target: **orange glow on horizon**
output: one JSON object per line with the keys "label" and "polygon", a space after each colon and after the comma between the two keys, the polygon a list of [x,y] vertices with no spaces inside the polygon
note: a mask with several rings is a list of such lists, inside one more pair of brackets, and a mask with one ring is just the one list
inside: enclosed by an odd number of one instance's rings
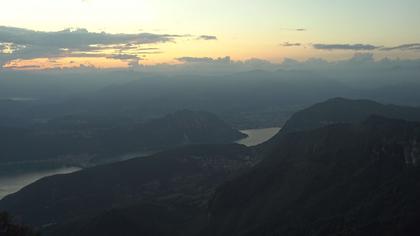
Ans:
{"label": "orange glow on horizon", "polygon": [[15,60],[11,61],[3,67],[8,69],[23,70],[32,70],[55,69],[64,69],[89,67],[102,69],[107,68],[128,68],[128,62],[122,60],[114,59],[99,57],[86,58],[74,57],[66,57],[62,58],[57,58],[53,59],[45,58],[41,58],[25,60]]}

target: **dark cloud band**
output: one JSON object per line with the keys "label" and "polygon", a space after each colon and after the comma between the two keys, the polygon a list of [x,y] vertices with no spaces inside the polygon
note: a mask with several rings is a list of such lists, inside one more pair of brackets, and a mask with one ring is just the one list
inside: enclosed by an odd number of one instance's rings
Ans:
{"label": "dark cloud band", "polygon": [[298,47],[303,45],[300,43],[292,43],[286,42],[281,44],[280,45],[280,46],[285,47]]}
{"label": "dark cloud band", "polygon": [[345,50],[362,51],[366,51],[375,50],[381,48],[380,46],[377,46],[369,44],[313,44],[313,48],[320,50]]}
{"label": "dark cloud band", "polygon": [[[8,61],[19,59],[52,58],[77,56],[84,57],[103,57],[129,61],[139,61],[139,55],[153,54],[160,53],[158,47],[142,47],[145,45],[173,42],[180,38],[195,37],[191,35],[165,34],[142,33],[134,34],[113,34],[104,32],[98,33],[89,31],[85,29],[67,29],[59,31],[51,32],[38,31],[20,28],[0,26],[0,66]],[[216,40],[217,36],[203,35],[198,37],[202,40]]]}
{"label": "dark cloud band", "polygon": [[344,50],[363,51],[370,51],[374,50],[389,51],[400,50],[407,51],[411,50],[415,51],[420,50],[420,43],[413,43],[409,44],[404,44],[393,47],[387,47],[379,46],[368,44],[313,44],[313,48],[321,50]]}
{"label": "dark cloud band", "polygon": [[410,44],[405,44],[394,47],[387,47],[380,49],[385,51],[400,50],[420,50],[420,43],[414,43]]}
{"label": "dark cloud band", "polygon": [[178,61],[186,63],[223,63],[221,64],[229,63],[231,62],[231,58],[227,56],[228,57],[223,57],[214,59],[209,57],[184,57],[176,58]]}

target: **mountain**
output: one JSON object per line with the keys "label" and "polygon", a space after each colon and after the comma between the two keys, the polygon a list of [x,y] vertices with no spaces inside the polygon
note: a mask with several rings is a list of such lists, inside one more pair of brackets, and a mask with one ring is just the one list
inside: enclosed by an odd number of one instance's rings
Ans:
{"label": "mountain", "polygon": [[185,236],[190,235],[200,235],[207,222],[207,217],[205,210],[183,204],[163,204],[147,203],[145,204],[137,204],[122,208],[115,208],[107,210],[93,216],[76,219],[65,223],[44,228],[42,232],[42,236],[90,236],[94,235],[109,236],[121,235],[126,236],[149,235]]}
{"label": "mountain", "polygon": [[20,225],[15,223],[12,217],[8,213],[4,212],[0,212],[0,232],[2,236],[39,236],[39,234],[33,230],[31,228],[24,225]]}
{"label": "mountain", "polygon": [[68,115],[78,116],[82,119],[91,118],[102,120],[111,120],[119,122],[126,119],[132,119],[145,121],[151,117],[158,117],[184,109],[209,111],[217,115],[234,127],[244,129],[279,126],[295,111],[316,101],[327,99],[335,96],[364,97],[358,89],[354,89],[336,80],[332,80],[325,76],[310,72],[288,71],[271,72],[267,71],[254,71],[216,76],[197,75],[197,73],[165,76],[159,73],[152,74],[133,71],[124,71],[81,73],[66,73],[62,71],[58,73],[0,72],[0,98],[30,98],[34,101],[14,102],[13,106],[0,102],[0,119],[16,120],[22,123],[35,122],[40,119],[47,120]]}
{"label": "mountain", "polygon": [[133,142],[132,146],[149,147],[158,148],[168,146],[175,146],[193,144],[216,143],[229,143],[240,139],[246,137],[246,135],[233,128],[213,114],[205,112],[182,110],[148,122],[139,125],[135,127],[130,127],[121,134],[117,131],[111,131],[109,135],[111,136],[111,142],[114,142],[115,134],[122,136],[115,138],[119,140],[123,139],[125,143]]}
{"label": "mountain", "polygon": [[362,121],[372,115],[377,115],[392,118],[416,121],[420,121],[420,109],[412,107],[399,106],[395,105],[385,105],[369,100],[356,100],[341,98],[333,98],[321,103],[316,104],[308,108],[294,114],[286,123],[281,130],[287,133],[318,128],[326,125],[338,123],[357,123]]}
{"label": "mountain", "polygon": [[158,154],[154,156],[101,166],[70,174],[45,178],[0,201],[0,209],[8,210],[25,222],[42,227],[44,235],[74,236],[95,235],[228,235],[327,235],[419,235],[417,220],[420,216],[420,165],[420,123],[373,116],[358,124],[335,124],[312,130],[289,133],[281,136],[278,144],[271,154],[259,162],[251,149],[238,145],[203,145],[186,147]]}
{"label": "mountain", "polygon": [[[83,119],[90,118],[119,121],[126,119],[132,119],[145,121],[151,117],[158,117],[181,109],[204,110],[214,113],[236,128],[246,129],[282,126],[290,115],[302,108],[319,101],[338,96],[361,99],[370,99],[386,103],[416,106],[420,106],[420,84],[418,78],[418,60],[408,65],[394,67],[390,63],[374,73],[354,68],[350,73],[327,67],[319,71],[311,67],[305,69],[296,62],[284,64],[285,69],[253,70],[230,74],[206,75],[200,70],[178,74],[172,72],[164,73],[154,72],[97,70],[89,71],[0,71],[0,121],[11,121],[10,125],[23,125],[40,120],[48,120],[67,115],[74,115]],[[361,64],[351,62],[352,66]]]}
{"label": "mountain", "polygon": [[[350,100],[338,98],[316,105],[293,116],[283,130],[267,144],[262,145],[257,149],[231,144],[193,145],[167,151],[148,157],[94,167],[75,173],[44,178],[1,200],[0,209],[9,211],[27,223],[41,228],[44,235],[56,236],[119,235],[179,235],[186,236],[207,235],[211,236],[236,235],[312,235],[316,236],[349,235],[414,235],[420,235],[416,222],[420,217],[420,204],[417,200],[420,196],[420,123],[393,118],[418,119],[418,109],[381,104],[364,100]],[[178,124],[178,119],[167,115],[157,123]],[[196,127],[194,120],[186,123],[180,121],[182,127]],[[266,156],[261,159],[261,148],[268,148],[263,152]],[[194,133],[186,132],[191,138]]]}
{"label": "mountain", "polygon": [[314,130],[290,133],[281,136],[273,152],[249,172],[225,184],[218,189],[211,203],[209,235],[323,235],[420,235],[417,221],[420,217],[420,172],[419,168],[420,154],[420,123],[389,119],[376,116],[372,116],[360,124],[336,124]]}
{"label": "mountain", "polygon": [[[207,203],[216,187],[228,179],[255,165],[256,161],[253,151],[244,146],[236,144],[217,144],[213,145],[197,145],[180,148],[164,152],[148,157],[134,159],[127,161],[94,167],[70,174],[53,176],[42,179],[5,198],[0,201],[0,209],[9,211],[24,222],[35,226],[54,225],[48,232],[62,232],[57,235],[65,235],[62,229],[69,225],[72,231],[64,230],[70,235],[89,235],[88,225],[107,225],[107,219],[115,219],[116,224],[121,221],[121,225],[132,224],[131,231],[146,230],[157,232],[165,227],[170,227],[173,234],[172,223],[174,228],[178,228],[193,216],[201,216],[206,218]],[[157,224],[152,217],[163,220],[161,224]],[[165,218],[169,223],[164,223]],[[115,217],[120,215],[124,218]]]}
{"label": "mountain", "polygon": [[213,114],[205,112],[183,110],[142,123],[129,122],[123,123],[114,122],[104,123],[80,119],[73,116],[69,116],[53,119],[41,125],[36,125],[29,127],[0,127],[0,161],[42,160],[53,159],[70,159],[69,161],[80,159],[84,161],[107,158],[129,153],[160,149],[190,144],[219,143],[230,143],[246,136],[228,125]]}
{"label": "mountain", "polygon": [[390,118],[401,119],[411,121],[420,121],[420,110],[418,107],[414,107],[391,105],[386,105],[369,100],[358,100],[342,98],[333,98],[320,103],[315,104],[309,107],[295,113],[290,118],[284,125],[280,131],[271,139],[265,143],[261,144],[258,148],[263,151],[271,150],[271,147],[276,145],[281,136],[287,133],[309,130],[318,128],[333,124],[342,123],[359,123],[371,116],[376,115]]}

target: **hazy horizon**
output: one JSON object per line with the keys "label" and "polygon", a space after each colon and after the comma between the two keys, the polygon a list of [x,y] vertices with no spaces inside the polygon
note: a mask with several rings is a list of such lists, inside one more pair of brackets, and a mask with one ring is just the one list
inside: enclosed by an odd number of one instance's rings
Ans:
{"label": "hazy horizon", "polygon": [[51,0],[2,1],[2,8],[6,9],[0,16],[0,64],[2,68],[17,69],[72,68],[85,67],[108,68],[132,68],[139,69],[147,65],[178,65],[211,61],[218,63],[228,59],[238,63],[258,59],[268,63],[279,64],[289,57],[302,62],[314,57],[330,61],[349,60],[355,53],[370,54],[376,60],[389,59],[420,59],[420,32],[415,30],[420,19],[417,11],[420,7],[420,3],[414,0],[400,1],[393,0],[381,1],[348,1],[332,2],[324,0],[316,1],[303,0],[299,1],[281,1],[267,0],[252,2],[238,0],[230,1],[198,1],[186,0],[182,2],[141,0],[102,1],[96,0],[64,0],[59,2]]}
{"label": "hazy horizon", "polygon": [[0,236],[133,236],[144,235],[167,236],[323,236],[420,235],[418,224],[420,217],[420,115],[420,0],[141,0],[0,0]]}

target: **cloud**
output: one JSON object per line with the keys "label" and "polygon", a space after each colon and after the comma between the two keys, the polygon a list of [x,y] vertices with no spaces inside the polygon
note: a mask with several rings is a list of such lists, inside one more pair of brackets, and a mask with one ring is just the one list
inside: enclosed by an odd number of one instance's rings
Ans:
{"label": "cloud", "polygon": [[138,59],[140,58],[136,55],[124,54],[119,54],[115,55],[112,55],[106,58],[108,58],[122,60],[129,60]]}
{"label": "cloud", "polygon": [[137,68],[141,65],[139,63],[141,59],[139,58],[134,58],[130,60],[128,64],[129,67],[132,68]]}
{"label": "cloud", "polygon": [[77,56],[90,57],[111,57],[115,55],[125,54],[140,55],[153,53],[157,53],[158,48],[154,47],[143,47],[143,45],[158,44],[170,42],[175,42],[177,38],[192,37],[188,35],[166,34],[141,33],[133,34],[113,34],[104,32],[98,33],[89,31],[85,29],[68,29],[52,32],[38,31],[12,27],[0,26],[0,65],[8,61],[17,59],[52,58]]}
{"label": "cloud", "polygon": [[142,44],[161,43],[174,41],[177,38],[184,37],[184,35],[158,34],[147,33],[131,34],[112,34],[103,32],[99,33],[91,32],[85,29],[66,29],[61,31],[51,32],[46,32],[30,30],[19,28],[0,26],[0,42],[7,42],[22,45],[30,45],[45,46],[61,48],[87,48],[91,45],[104,44],[104,45],[119,44],[125,44],[129,43],[134,44]]}
{"label": "cloud", "polygon": [[348,62],[357,63],[367,63],[374,62],[374,54],[372,53],[355,53],[353,57],[352,58],[348,60]]}
{"label": "cloud", "polygon": [[[132,70],[159,75],[179,76],[194,75],[194,78],[200,78],[200,76],[227,75],[235,75],[237,72],[240,78],[244,78],[265,75],[280,79],[305,78],[334,78],[339,78],[345,80],[358,82],[376,78],[379,82],[386,78],[391,79],[412,78],[417,81],[420,70],[420,60],[413,60],[393,59],[387,58],[375,61],[373,52],[356,51],[353,56],[347,59],[330,61],[320,58],[312,58],[305,60],[286,59],[281,63],[274,63],[267,60],[257,58],[253,58],[245,60],[235,60],[228,56],[212,58],[213,57],[195,57],[187,56],[176,59],[182,63],[170,64],[142,65],[141,61],[142,57],[138,57],[130,54],[114,54],[112,58],[126,61],[129,66]],[[79,68],[79,63],[76,61],[65,70],[104,70],[84,62],[84,66]],[[28,65],[25,69],[40,69],[35,66]],[[3,70],[21,69],[8,67]]]}
{"label": "cloud", "polygon": [[25,70],[33,70],[38,69],[41,67],[38,65],[26,65],[22,66],[11,66],[7,68],[12,70],[14,69]]}
{"label": "cloud", "polygon": [[231,58],[228,56],[224,57],[220,57],[215,59],[208,57],[184,57],[176,58],[176,60],[177,60],[184,63],[211,63],[216,64],[214,63],[221,64],[227,64],[231,62]]}
{"label": "cloud", "polygon": [[116,54],[118,55],[113,55],[106,58],[116,59],[119,60],[126,61],[128,62],[128,66],[132,68],[134,67],[138,67],[141,60],[137,55],[125,54]]}
{"label": "cloud", "polygon": [[219,39],[215,36],[209,35],[202,35],[200,36],[199,36],[195,39],[200,40],[204,40],[208,41],[213,40],[217,40]]}
{"label": "cloud", "polygon": [[387,47],[380,49],[385,51],[400,50],[420,50],[420,43],[414,43],[410,44],[405,44],[394,47]]}
{"label": "cloud", "polygon": [[204,66],[204,65],[213,66],[225,66],[233,68],[248,68],[251,70],[271,67],[276,64],[274,64],[267,60],[256,58],[252,58],[245,60],[232,60],[230,56],[226,56],[224,57],[213,58],[209,57],[185,57],[177,58],[175,59],[183,63],[185,65],[191,65],[197,68],[197,65]]}
{"label": "cloud", "polygon": [[366,51],[375,50],[381,48],[380,46],[371,45],[369,44],[313,44],[313,48],[321,50],[347,50],[362,51]]}
{"label": "cloud", "polygon": [[275,77],[288,79],[292,76],[298,76],[302,75],[302,78],[307,78],[308,74],[322,78],[340,77],[344,79],[353,80],[357,78],[376,78],[380,79],[386,76],[399,79],[399,75],[403,75],[403,71],[410,71],[410,75],[417,75],[420,71],[420,60],[383,59],[379,60],[374,60],[374,54],[370,52],[357,51],[353,55],[347,59],[330,61],[320,58],[312,58],[305,60],[286,59],[281,63],[274,63],[267,60],[257,58],[253,58],[245,60],[235,60],[228,56],[212,58],[213,57],[192,57],[188,56],[177,58],[177,60],[183,63],[173,64],[140,65],[138,70],[151,73],[170,75],[194,75],[201,76],[224,75],[231,75],[239,72],[242,79],[243,76],[254,76],[259,74],[251,73],[243,73],[253,71],[274,73]]}
{"label": "cloud", "polygon": [[142,71],[175,75],[176,74],[211,75],[231,74],[233,73],[250,71],[259,70],[263,70],[272,71],[278,69],[278,64],[275,64],[267,60],[256,58],[252,58],[245,60],[234,60],[229,56],[212,58],[210,57],[196,57],[184,56],[186,57],[174,58],[182,63],[178,64],[161,64],[149,66],[142,66],[140,67]]}
{"label": "cloud", "polygon": [[379,46],[368,44],[312,44],[313,48],[321,50],[344,50],[363,51],[371,51],[375,50],[388,51],[400,50],[404,51],[415,50],[420,50],[420,43],[413,43],[411,44],[404,44],[393,47],[387,47]]}
{"label": "cloud", "polygon": [[303,32],[308,30],[304,28],[282,28],[279,30],[286,31],[292,31]]}
{"label": "cloud", "polygon": [[300,43],[292,43],[286,42],[281,44],[280,45],[280,46],[285,47],[298,47],[303,45]]}

